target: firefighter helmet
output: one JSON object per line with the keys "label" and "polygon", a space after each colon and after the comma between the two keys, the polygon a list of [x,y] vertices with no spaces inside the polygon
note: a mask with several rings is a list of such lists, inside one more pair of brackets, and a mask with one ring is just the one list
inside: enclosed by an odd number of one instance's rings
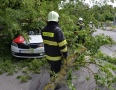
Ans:
{"label": "firefighter helmet", "polygon": [[83,18],[79,17],[79,21],[83,21]]}
{"label": "firefighter helmet", "polygon": [[48,15],[48,21],[53,21],[58,22],[59,20],[59,14],[56,12],[55,11],[51,11]]}

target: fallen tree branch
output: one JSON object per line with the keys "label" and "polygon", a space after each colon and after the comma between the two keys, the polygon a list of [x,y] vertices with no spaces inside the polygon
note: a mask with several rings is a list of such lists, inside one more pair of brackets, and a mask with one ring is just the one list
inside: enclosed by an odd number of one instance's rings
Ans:
{"label": "fallen tree branch", "polygon": [[64,62],[60,72],[59,72],[57,77],[54,77],[54,76],[50,78],[50,80],[46,86],[45,85],[44,90],[54,90],[57,85],[64,79],[67,73],[67,72],[69,69],[70,68],[73,66],[73,63],[76,59],[77,58],[81,55],[80,54],[86,51],[86,49],[87,48],[83,47],[75,53],[66,60],[64,60]]}

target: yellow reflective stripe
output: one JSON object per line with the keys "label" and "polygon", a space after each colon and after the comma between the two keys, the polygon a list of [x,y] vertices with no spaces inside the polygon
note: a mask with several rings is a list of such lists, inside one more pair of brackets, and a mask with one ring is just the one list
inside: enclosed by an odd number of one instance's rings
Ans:
{"label": "yellow reflective stripe", "polygon": [[67,51],[67,47],[65,47],[65,48],[60,51],[62,52],[66,52]]}
{"label": "yellow reflective stripe", "polygon": [[52,56],[45,55],[48,60],[55,61],[59,60],[63,57],[62,56],[50,57]]}
{"label": "yellow reflective stripe", "polygon": [[48,32],[42,32],[43,36],[54,37],[54,33]]}
{"label": "yellow reflective stripe", "polygon": [[58,46],[58,43],[53,41],[45,40],[43,40],[44,44],[53,45],[54,46]]}
{"label": "yellow reflective stripe", "polygon": [[82,23],[79,23],[79,25],[84,26],[86,24]]}
{"label": "yellow reflective stripe", "polygon": [[61,47],[65,45],[66,44],[67,44],[66,40],[61,41],[63,42],[58,43],[59,45],[59,47]]}

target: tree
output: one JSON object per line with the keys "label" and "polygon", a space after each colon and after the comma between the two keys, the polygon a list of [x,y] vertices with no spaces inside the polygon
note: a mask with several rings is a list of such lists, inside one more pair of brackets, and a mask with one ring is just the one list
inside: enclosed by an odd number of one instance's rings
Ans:
{"label": "tree", "polygon": [[[90,28],[87,26],[90,21],[92,21],[97,26],[100,20],[101,21],[105,21],[106,18],[110,17],[111,13],[115,11],[114,10],[112,7],[107,6],[107,5],[102,7],[96,5],[91,8],[88,7],[90,6],[85,5],[77,0],[78,3],[68,3],[64,5],[62,9],[59,10],[58,7],[59,2],[60,4],[60,0],[55,1],[55,0],[9,0],[5,0],[7,1],[2,0],[0,3],[0,25],[2,28],[0,32],[0,34],[6,35],[5,36],[5,38],[1,37],[1,41],[6,41],[1,44],[0,45],[0,54],[3,55],[3,52],[8,52],[9,55],[8,49],[10,52],[10,47],[6,48],[5,44],[6,45],[10,46],[11,41],[15,36],[17,34],[21,34],[24,36],[27,31],[31,29],[39,29],[41,30],[46,23],[47,19],[47,14],[52,10],[54,10],[58,12],[60,16],[60,22],[59,22],[65,35],[68,42],[68,46],[70,49],[70,54],[75,54],[82,45],[81,43],[76,44],[75,41],[77,37],[73,34],[75,30],[79,32],[77,33],[85,37],[86,41],[84,45],[87,49],[85,53],[81,54],[75,61],[73,64],[74,64],[74,68],[75,70],[81,68],[79,67],[84,67],[89,68],[86,66],[88,63],[92,64],[96,64],[99,67],[100,73],[102,72],[106,74],[107,80],[106,78],[104,83],[104,77],[100,76],[102,75],[98,73],[93,73],[94,76],[97,84],[98,83],[105,85],[110,88],[111,88],[112,85],[111,84],[115,82],[115,77],[112,77],[112,74],[108,68],[110,68],[114,70],[116,70],[115,66],[111,65],[110,65],[107,63],[102,64],[104,60],[111,62],[109,63],[114,63],[115,61],[115,59],[105,55],[99,51],[100,46],[108,44],[114,44],[115,42],[109,37],[102,34],[98,35],[94,37],[91,35]],[[85,30],[79,31],[75,23],[77,22],[77,21],[80,16],[84,18],[84,21],[87,27],[84,29]],[[86,61],[85,56],[89,56],[90,57],[88,62]],[[69,76],[71,76],[68,81],[71,81],[72,77],[72,73],[71,72]],[[70,85],[69,86],[72,84],[70,82]],[[71,2],[73,0],[69,1]],[[105,16],[108,15],[108,17]],[[103,1],[105,0],[100,0]],[[99,59],[98,61],[96,60]],[[79,62],[79,66],[78,64]]]}

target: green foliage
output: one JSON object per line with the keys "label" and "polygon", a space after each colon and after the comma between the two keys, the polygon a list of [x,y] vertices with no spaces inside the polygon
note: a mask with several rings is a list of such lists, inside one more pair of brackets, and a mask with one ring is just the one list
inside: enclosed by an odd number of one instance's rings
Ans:
{"label": "green foliage", "polygon": [[88,49],[89,51],[90,49],[91,54],[94,54],[99,50],[100,46],[107,45],[107,44],[112,45],[110,44],[115,44],[115,43],[112,39],[111,37],[107,36],[103,35],[105,34],[99,34],[101,35],[97,35],[94,37],[87,37],[86,40],[86,44],[85,44]]}
{"label": "green foliage", "polygon": [[71,80],[67,80],[67,84],[69,88],[69,90],[76,90],[76,89],[73,84]]}
{"label": "green foliage", "polygon": [[29,59],[22,59],[24,60],[19,59],[15,58],[17,59],[7,56],[8,57],[4,56],[6,57],[1,57],[0,60],[0,74],[7,73],[7,75],[13,75],[14,73],[18,73],[19,71],[23,72],[21,73],[25,75],[22,76],[21,74],[20,78],[17,78],[21,80],[21,82],[27,82],[30,78],[30,76],[31,78],[30,73],[34,72],[33,73],[39,74],[42,67],[45,67],[49,65],[45,63],[47,63],[45,58],[41,59],[31,59],[33,60]]}
{"label": "green foliage", "polygon": [[7,72],[8,72],[8,75],[13,75],[14,70],[15,72],[15,67],[17,67],[13,64],[12,63],[12,62],[9,57],[5,57],[0,60],[0,65],[1,67],[0,68],[1,74]]}
{"label": "green foliage", "polygon": [[[100,7],[98,6],[97,5],[91,8],[90,9],[88,5],[84,5],[81,1],[74,5],[69,3],[70,4],[63,5],[63,9],[58,10],[58,5],[60,2],[60,0],[55,1],[55,2],[52,0],[48,1],[44,0],[40,1],[41,0],[19,0],[21,1],[15,0],[2,0],[0,3],[0,22],[0,26],[4,26],[4,30],[0,31],[0,34],[6,35],[6,38],[2,38],[0,39],[8,42],[0,45],[1,46],[0,51],[2,52],[4,47],[5,51],[6,49],[5,45],[8,45],[10,48],[10,44],[12,40],[17,34],[21,34],[25,37],[26,36],[25,33],[29,30],[42,29],[46,24],[47,19],[47,15],[49,11],[53,10],[57,11],[60,15],[60,24],[64,32],[68,42],[69,42],[69,45],[73,37],[73,32],[74,30],[78,30],[76,25],[75,24],[80,16],[83,18],[86,25],[91,21],[96,25],[94,26],[98,26],[98,21],[111,20],[113,20],[115,9],[112,7],[106,4],[105,5]],[[70,6],[70,11],[69,9]],[[71,0],[70,2],[72,2]]]}
{"label": "green foliage", "polygon": [[[88,26],[89,22],[92,21],[96,27],[100,25],[100,23],[109,20],[113,20],[113,18],[115,14],[116,9],[109,5],[105,4],[102,6],[98,6],[98,4],[94,6],[91,9],[88,5],[84,5],[81,1],[77,0],[78,3],[74,4],[69,3],[63,6],[62,4],[63,8],[59,10],[58,8],[58,4],[59,4],[61,0],[1,0],[0,5],[0,26],[4,27],[4,29],[0,30],[0,35],[2,35],[5,37],[0,37],[0,48],[0,74],[8,72],[6,73],[9,75],[13,75],[13,73],[17,73],[19,69],[20,70],[21,70],[24,75],[25,76],[20,76],[16,77],[18,78],[23,82],[27,82],[30,78],[29,73],[31,72],[38,73],[39,75],[41,68],[45,67],[43,68],[48,69],[48,65],[46,59],[28,59],[22,60],[12,59],[10,55],[10,45],[12,41],[12,40],[17,34],[21,34],[25,37],[24,38],[28,40],[26,34],[28,30],[40,30],[46,25],[47,19],[47,14],[52,10],[56,11],[60,14],[60,19],[59,23],[63,31],[68,43],[68,47],[69,47],[71,52],[68,53],[71,54],[75,52],[77,52],[78,48],[82,46],[82,44],[78,42],[79,43],[75,43],[75,42],[78,37],[78,35],[74,35],[74,31],[77,31],[79,35],[85,39],[87,41],[83,44],[85,45],[87,49],[86,53],[82,54],[75,62],[76,66],[74,68],[79,71],[80,66],[86,67],[87,69],[86,63],[90,63],[98,65],[99,69],[102,73],[98,74],[95,74],[95,76],[96,82],[100,83],[102,85],[106,85],[106,82],[109,88],[111,88],[111,84],[115,82],[116,78],[114,76],[112,81],[110,81],[112,75],[110,72],[109,68],[113,70],[116,70],[115,66],[111,64],[106,64],[102,65],[102,64],[96,62],[97,59],[107,61],[111,63],[116,64],[116,59],[109,56],[107,56],[99,52],[99,47],[108,44],[114,44],[114,41],[108,36],[106,36],[102,34],[94,36],[92,36],[92,34],[94,30],[91,32],[90,28]],[[79,17],[82,17],[86,26],[82,31],[79,31],[77,26],[76,25],[77,21]],[[72,74],[72,70],[69,70],[68,74],[67,75],[69,80],[67,80],[67,84],[71,90],[75,90],[75,89],[71,81],[72,77],[73,78]],[[87,55],[92,57],[91,59],[90,57],[90,62],[86,62],[85,57]],[[105,3],[108,0],[101,0],[101,4]],[[106,77],[101,77],[103,73],[106,73]],[[89,77],[86,77],[86,80],[89,80]],[[70,0],[71,3],[72,0]],[[79,63],[78,65],[76,64]]]}
{"label": "green foliage", "polygon": [[27,80],[31,79],[31,76],[27,75],[26,75],[22,76],[17,76],[17,79],[20,79],[22,83],[27,82],[29,81]]}
{"label": "green foliage", "polygon": [[73,72],[70,68],[67,73],[67,80],[72,80],[72,72]]}

